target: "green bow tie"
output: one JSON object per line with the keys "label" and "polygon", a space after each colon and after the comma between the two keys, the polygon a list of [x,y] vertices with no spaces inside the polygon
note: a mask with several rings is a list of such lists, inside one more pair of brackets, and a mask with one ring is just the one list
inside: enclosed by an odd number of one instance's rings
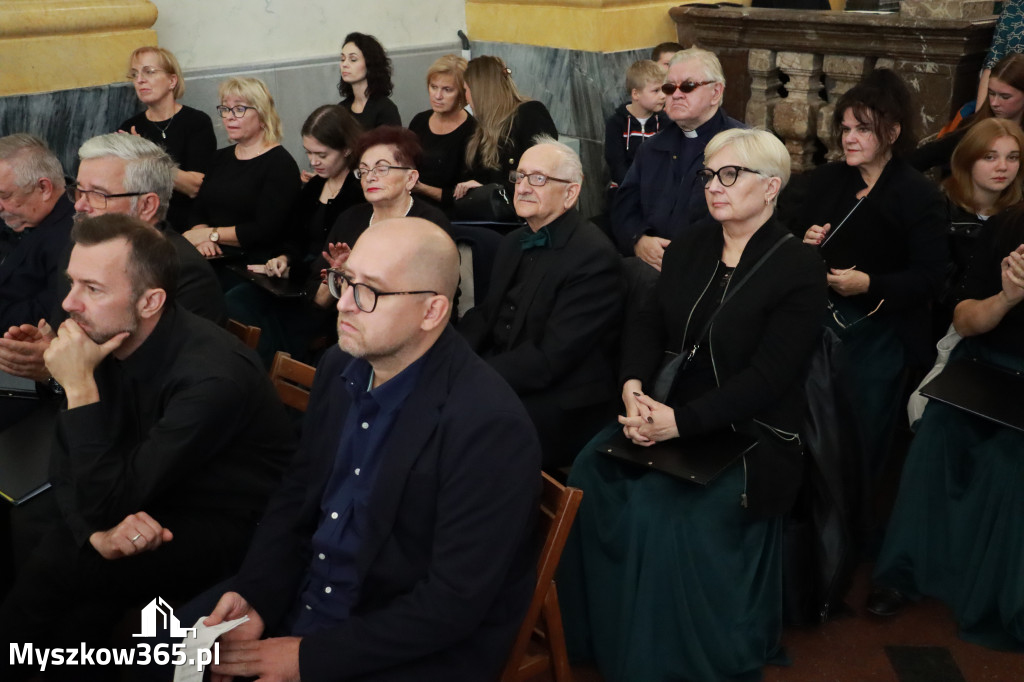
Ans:
{"label": "green bow tie", "polygon": [[523,251],[527,251],[536,248],[549,246],[551,241],[549,233],[546,226],[539,229],[537,232],[524,235],[520,239],[520,246]]}

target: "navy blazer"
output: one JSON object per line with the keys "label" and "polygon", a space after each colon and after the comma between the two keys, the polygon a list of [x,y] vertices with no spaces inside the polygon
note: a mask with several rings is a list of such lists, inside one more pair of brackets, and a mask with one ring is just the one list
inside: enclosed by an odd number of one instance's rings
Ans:
{"label": "navy blazer", "polygon": [[47,216],[37,226],[25,229],[19,242],[0,264],[0,333],[15,325],[26,324],[36,324],[41,318],[48,318],[60,303],[60,294],[64,268],[70,248],[70,231],[73,222],[74,210],[73,204],[63,194]]}
{"label": "navy blazer", "polygon": [[[362,591],[348,621],[303,638],[300,648],[300,673],[305,682],[359,679],[475,681],[497,677],[530,599],[535,578],[536,547],[532,533],[540,488],[540,450],[535,430],[515,395],[493,370],[480,360],[450,327],[427,353],[417,385],[404,404],[381,451],[382,462],[369,504],[371,525],[356,562]],[[351,358],[335,347],[326,353],[317,370],[298,459],[271,503],[233,586],[259,612],[271,634],[281,629],[301,590],[311,557],[310,541],[321,517],[320,505],[351,399],[339,376]]]}
{"label": "navy blazer", "polygon": [[616,242],[623,254],[632,256],[634,244],[644,234],[673,239],[689,226],[707,217],[708,213],[702,185],[695,181],[697,171],[703,167],[704,148],[712,137],[723,130],[745,126],[719,109],[711,119],[697,129],[697,138],[687,138],[678,125],[668,125],[641,146],[616,194],[611,211],[611,223]]}

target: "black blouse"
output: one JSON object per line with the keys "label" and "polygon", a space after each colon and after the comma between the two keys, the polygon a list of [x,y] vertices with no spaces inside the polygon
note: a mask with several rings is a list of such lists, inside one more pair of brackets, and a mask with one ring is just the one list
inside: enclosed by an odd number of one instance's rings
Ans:
{"label": "black blouse", "polygon": [[440,206],[446,213],[450,211],[453,200],[453,190],[459,179],[465,164],[465,153],[467,144],[477,125],[476,119],[470,116],[454,130],[446,134],[440,135],[433,133],[429,126],[429,120],[433,112],[429,110],[417,114],[410,123],[409,129],[418,135],[424,153],[418,166],[421,183],[442,189],[442,199],[439,205],[428,197],[418,195],[426,201]]}

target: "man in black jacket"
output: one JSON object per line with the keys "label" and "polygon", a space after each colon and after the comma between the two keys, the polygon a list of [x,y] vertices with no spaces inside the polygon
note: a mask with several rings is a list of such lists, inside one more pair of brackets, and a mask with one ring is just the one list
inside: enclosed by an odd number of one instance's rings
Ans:
{"label": "man in black jacket", "polygon": [[499,245],[487,298],[465,315],[458,328],[470,344],[517,392],[540,433],[546,467],[557,467],[571,460],[582,445],[614,414],[617,392],[613,353],[623,307],[624,290],[620,259],[608,238],[574,209],[583,180],[579,157],[568,147],[547,138],[524,153],[515,176],[514,206],[527,225],[508,234]]}
{"label": "man in black jacket", "polygon": [[101,639],[125,610],[159,596],[174,600],[190,596],[228,575],[239,563],[268,497],[295,448],[291,424],[257,357],[224,329],[173,304],[178,257],[165,236],[135,218],[112,214],[79,221],[72,231],[73,247],[67,269],[70,290],[62,305],[68,316],[43,356],[48,370],[64,389],[68,407],[59,413],[50,469],[51,490],[32,500],[14,520],[38,528],[9,595],[0,608],[0,631],[11,641],[75,646]]}
{"label": "man in black jacket", "polygon": [[513,392],[447,325],[458,278],[458,249],[442,229],[422,219],[402,218],[373,225],[359,237],[343,269],[331,271],[329,284],[338,301],[338,346],[327,352],[317,369],[299,455],[269,507],[238,576],[177,612],[184,622],[212,611],[207,626],[248,615],[249,621],[221,637],[218,674],[311,682],[361,680],[473,682],[497,678],[532,594],[536,557],[531,526],[539,489],[540,450],[534,431]]}

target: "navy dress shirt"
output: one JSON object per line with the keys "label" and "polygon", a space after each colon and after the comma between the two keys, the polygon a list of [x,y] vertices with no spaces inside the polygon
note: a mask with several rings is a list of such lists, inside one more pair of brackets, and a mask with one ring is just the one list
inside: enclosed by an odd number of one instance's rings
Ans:
{"label": "navy dress shirt", "polygon": [[312,539],[312,558],[305,582],[291,616],[291,635],[304,636],[346,620],[359,595],[359,580],[356,570],[356,556],[365,537],[367,526],[367,508],[380,462],[379,454],[406,399],[414,388],[422,366],[422,357],[390,380],[372,390],[373,370],[365,360],[353,359],[341,374],[346,389],[352,397],[352,405],[344,424],[333,469],[322,499],[320,521]]}

